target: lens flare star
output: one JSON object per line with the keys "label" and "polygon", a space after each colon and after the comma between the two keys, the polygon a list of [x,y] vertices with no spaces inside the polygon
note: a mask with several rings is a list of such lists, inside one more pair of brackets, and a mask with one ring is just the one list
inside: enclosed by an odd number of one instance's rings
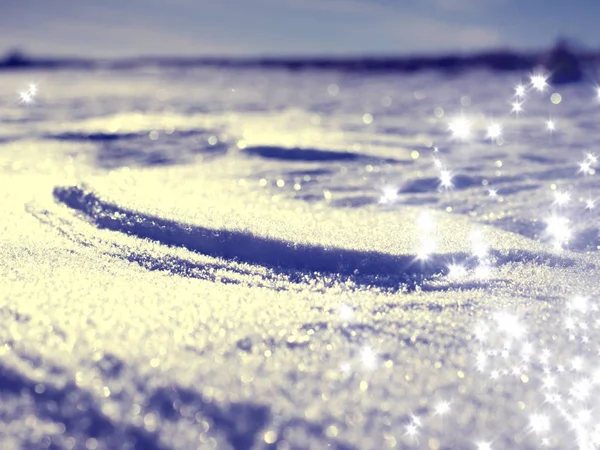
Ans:
{"label": "lens flare star", "polygon": [[594,199],[588,198],[585,201],[585,209],[588,210],[594,210],[596,206],[596,202]]}
{"label": "lens flare star", "polygon": [[439,178],[440,180],[440,187],[447,190],[448,189],[452,188],[454,186],[452,180],[452,172],[446,169],[441,169]]}
{"label": "lens flare star", "polygon": [[523,112],[523,102],[518,100],[516,100],[512,103],[511,104],[512,108],[512,112],[516,114],[517,115],[522,112]]}
{"label": "lens flare star", "polygon": [[412,422],[405,425],[405,436],[409,437],[414,442],[418,443],[418,437],[420,430],[419,431],[419,426]]}
{"label": "lens flare star", "polygon": [[543,414],[532,414],[529,419],[530,423],[529,424],[529,428],[533,433],[538,434],[543,434],[549,431],[551,426],[549,418]]}
{"label": "lens flare star", "polygon": [[451,409],[450,406],[450,402],[446,401],[440,401],[434,408],[434,414],[438,416],[445,416],[449,414]]}
{"label": "lens flare star", "polygon": [[534,89],[540,92],[543,92],[549,86],[548,83],[548,77],[540,73],[535,73],[537,74],[533,74],[530,78],[530,81]]}
{"label": "lens flare star", "polygon": [[[522,437],[538,441],[542,447],[560,448],[567,433],[571,438],[565,444],[580,450],[597,450],[600,446],[600,411],[595,401],[600,395],[600,369],[596,363],[600,352],[600,344],[595,344],[594,338],[600,325],[600,301],[588,295],[570,296],[563,306],[564,316],[562,331],[550,339],[540,340],[535,324],[530,330],[526,315],[511,311],[485,312],[486,320],[477,324],[470,339],[480,348],[473,352],[473,369],[491,383],[498,384],[507,379],[521,387],[539,390],[540,403],[523,406]],[[589,152],[579,159],[567,163],[573,175],[572,184],[561,181],[563,189],[557,189],[557,181],[551,184],[553,199],[542,205],[550,211],[547,216],[532,218],[532,223],[542,224],[542,232],[535,231],[536,239],[552,246],[558,254],[579,243],[580,220],[596,219],[596,194],[579,192],[577,182],[588,190],[595,186],[598,155]],[[553,133],[558,129],[553,110],[552,118],[535,118],[530,121],[506,119],[503,125],[482,114],[470,118],[459,116],[450,121],[445,140],[468,141],[476,131],[485,133],[485,140],[513,144],[512,140],[529,133],[543,139],[540,123],[545,122],[546,131]],[[475,278],[484,289],[489,277],[502,270],[497,266],[502,252],[485,239],[482,226],[468,235],[464,259],[460,260],[454,255],[445,269],[446,276],[441,278],[449,284],[456,280],[471,281]],[[512,112],[518,116],[522,111],[525,100],[532,103],[528,111],[541,110],[536,102],[546,101],[545,95],[535,95],[550,89],[549,76],[539,71],[531,75],[529,84],[516,84],[511,102]],[[416,260],[431,263],[438,243],[445,243],[446,237],[437,229],[431,214],[426,211],[417,219]],[[438,197],[445,196],[444,208],[449,212],[465,207],[454,202],[455,193],[444,192],[454,187],[453,172],[449,170],[438,148],[434,147],[433,167],[424,168],[438,176]],[[498,201],[486,203],[497,218],[497,210],[511,194],[504,186],[504,178],[494,179],[494,184],[500,186],[504,195],[500,197],[490,181],[494,176],[505,177],[505,169],[495,170],[507,163],[498,159],[492,173],[481,174],[481,188],[472,191]],[[440,401],[431,408],[432,417],[451,416],[450,401]],[[412,420],[405,425],[405,436],[414,439],[422,432],[421,421]],[[470,440],[478,450],[491,450],[494,440]],[[554,139],[548,152],[567,152],[558,147],[561,143]],[[555,93],[549,97],[554,105],[561,104],[562,95]],[[460,152],[464,142],[452,142],[452,151]],[[384,193],[381,203],[390,202],[395,193]],[[512,206],[501,211],[502,216],[511,215]],[[368,352],[361,358],[372,359],[374,354]],[[469,160],[469,171],[478,170]],[[563,130],[567,132],[570,124],[565,120]],[[471,174],[465,169],[457,168],[461,174]],[[518,130],[510,129],[519,121]],[[481,142],[472,142],[469,146],[481,145]],[[575,176],[575,164],[581,177]],[[571,345],[573,352],[564,351]],[[472,217],[480,217],[478,210]],[[500,386],[499,392],[508,392]],[[462,106],[470,106],[470,100]],[[426,145],[432,149],[433,142]]]}
{"label": "lens flare star", "polygon": [[419,239],[419,246],[416,252],[416,256],[417,260],[424,262],[430,259],[436,249],[435,230],[435,223],[431,214],[427,211],[422,211],[417,220],[417,226],[420,232]]}
{"label": "lens flare star", "polygon": [[354,314],[354,312],[353,308],[345,304],[344,304],[340,306],[338,311],[340,319],[344,321],[349,321],[353,318]]}
{"label": "lens flare star", "polygon": [[33,97],[30,92],[26,91],[24,92],[20,92],[19,95],[21,103],[29,104],[33,102]]}
{"label": "lens flare star", "polygon": [[502,133],[502,127],[500,124],[496,123],[492,123],[488,126],[487,130],[487,134],[486,138],[492,141],[494,141],[501,137]]}
{"label": "lens flare star", "polygon": [[554,204],[560,207],[563,207],[569,204],[571,200],[571,194],[567,191],[556,191],[554,195],[555,199],[554,200]]}
{"label": "lens flare star", "polygon": [[526,93],[526,87],[522,84],[517,84],[514,89],[516,97],[521,98],[525,97]]}
{"label": "lens flare star", "polygon": [[565,217],[553,215],[546,219],[546,234],[550,237],[553,244],[556,249],[560,249],[570,241],[572,235],[572,232],[569,226],[569,219]]}
{"label": "lens flare star", "polygon": [[[533,389],[539,390],[540,403],[532,405],[533,412],[528,415],[528,422],[523,431],[537,438],[542,446],[556,448],[571,448],[581,450],[596,450],[600,445],[600,410],[592,406],[600,393],[600,372],[595,361],[600,353],[600,344],[594,343],[587,334],[589,330],[600,323],[598,299],[585,295],[575,295],[566,301],[563,317],[565,332],[556,339],[557,354],[564,353],[565,347],[571,346],[573,358],[558,360],[551,349],[541,346],[537,348],[535,344],[524,340],[524,335],[514,335],[498,322],[496,327],[481,323],[473,331],[482,348],[474,357],[475,369],[479,372],[488,372],[495,383],[500,383],[503,377],[518,377]],[[496,316],[510,316],[506,313],[497,313]]]}
{"label": "lens flare star", "polygon": [[448,272],[447,276],[449,279],[456,280],[466,277],[468,273],[466,269],[463,265],[454,263],[448,265]]}
{"label": "lens flare star", "polygon": [[383,186],[381,195],[379,199],[379,204],[385,205],[388,204],[392,204],[396,202],[398,197],[398,188],[395,186]]}
{"label": "lens flare star", "polygon": [[493,450],[490,442],[480,441],[481,442],[477,442],[476,445],[477,450]]}
{"label": "lens flare star", "polygon": [[27,89],[28,90],[19,92],[20,103],[29,104],[33,103],[38,92],[38,88],[36,84],[29,84]]}
{"label": "lens flare star", "polygon": [[370,346],[366,346],[361,349],[360,358],[362,363],[364,367],[371,370],[377,367],[377,355]]}
{"label": "lens flare star", "polygon": [[590,173],[592,169],[590,162],[586,160],[585,160],[579,163],[579,170],[578,172],[583,174],[584,175],[588,175],[592,174]]}

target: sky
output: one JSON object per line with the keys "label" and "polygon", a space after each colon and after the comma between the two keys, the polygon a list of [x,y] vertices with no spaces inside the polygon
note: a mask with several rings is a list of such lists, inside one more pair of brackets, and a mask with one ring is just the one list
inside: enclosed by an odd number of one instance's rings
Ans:
{"label": "sky", "polygon": [[495,48],[510,48],[534,50],[549,48],[560,36],[569,38],[589,49],[600,48],[600,35],[597,31],[597,19],[600,15],[600,1],[593,0],[238,0],[0,0],[0,54],[15,48],[36,56],[88,56],[101,58],[137,56],[316,56],[401,55],[429,53],[465,52]]}

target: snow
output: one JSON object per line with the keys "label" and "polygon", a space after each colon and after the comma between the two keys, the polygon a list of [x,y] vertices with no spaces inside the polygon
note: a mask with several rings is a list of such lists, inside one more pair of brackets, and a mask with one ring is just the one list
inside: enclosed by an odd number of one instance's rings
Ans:
{"label": "snow", "polygon": [[[598,175],[579,166],[597,146],[599,106],[594,87],[583,84],[528,92],[520,115],[511,114],[514,87],[527,76],[476,71],[455,75],[431,72],[414,75],[262,70],[158,69],[150,71],[6,72],[1,74],[0,172],[0,278],[0,448],[172,449],[323,448],[539,448],[600,448],[593,425],[599,422],[595,365],[598,337],[598,213],[585,202],[598,197]],[[470,122],[470,137],[454,140],[449,125],[457,116]],[[20,104],[18,92],[35,82],[38,90],[31,104]],[[452,175],[451,189],[440,188],[440,169]],[[501,136],[486,138],[490,123],[501,124]],[[549,371],[560,380],[558,389],[547,391]],[[556,193],[569,193],[570,203],[558,205]],[[547,392],[561,395],[566,402],[548,401]],[[556,91],[562,95],[558,105],[549,100]],[[557,127],[552,133],[545,126],[550,117]]]}

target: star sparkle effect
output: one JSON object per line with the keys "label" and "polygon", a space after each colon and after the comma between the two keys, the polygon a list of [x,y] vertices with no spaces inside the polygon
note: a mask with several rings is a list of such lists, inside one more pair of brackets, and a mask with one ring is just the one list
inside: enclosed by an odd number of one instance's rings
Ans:
{"label": "star sparkle effect", "polygon": [[[584,296],[572,296],[564,306],[563,332],[551,340],[541,341],[530,329],[529,318],[520,316],[513,311],[496,311],[476,326],[472,333],[479,347],[472,360],[475,373],[483,376],[501,391],[525,387],[536,401],[523,408],[522,437],[535,441],[541,448],[595,450],[600,448],[600,370],[597,359],[600,355],[600,309],[597,305],[600,300]],[[450,120],[445,131],[450,147],[476,145],[488,141],[501,145],[519,137],[514,128],[524,122],[509,116],[524,113],[526,103],[545,96],[550,87],[549,76],[541,71],[531,74],[528,83],[515,85],[510,110],[506,112],[509,117],[499,121],[480,114],[459,115]],[[565,251],[575,239],[577,222],[584,212],[595,218],[596,199],[593,195],[583,196],[576,187],[561,181],[561,187],[552,182],[547,213],[531,222],[541,226],[535,238],[550,245],[555,252]],[[443,277],[450,282],[469,280],[489,280],[496,270],[497,254],[486,238],[485,226],[473,229],[468,238],[470,253],[464,257],[457,257],[445,266]],[[416,220],[416,260],[424,264],[432,261],[440,243],[444,241],[443,229],[439,228],[431,211],[424,210]],[[452,419],[452,400],[445,399],[430,403],[428,416],[422,419],[413,415],[404,425],[404,439],[417,446],[419,437],[425,434],[424,425],[429,420]],[[433,149],[433,170],[437,177],[439,195],[452,200],[452,191],[456,186],[455,172],[447,167],[439,147],[428,146]],[[594,152],[588,151],[573,161],[573,172],[587,181],[596,174],[599,158]],[[569,126],[553,115],[528,119],[532,135],[540,136],[543,129],[550,134]],[[504,203],[504,198],[499,196],[499,190],[503,190],[502,179],[494,180],[494,188],[487,177],[483,182],[485,197]],[[475,450],[496,450],[495,436],[474,436],[471,442]],[[362,349],[363,366],[372,368],[377,363],[370,349]],[[555,92],[549,96],[553,106],[561,103],[562,95]],[[393,202],[394,194],[383,192],[380,203]],[[503,161],[496,161],[495,175],[503,175],[497,168],[503,167]],[[553,138],[549,145],[560,145]],[[536,111],[535,103],[527,111]],[[451,212],[453,207],[447,206],[446,211]]]}
{"label": "star sparkle effect", "polygon": [[[550,214],[544,217],[539,217],[534,220],[547,225],[541,233],[536,233],[542,241],[549,242],[556,251],[567,249],[574,240],[575,231],[578,225],[578,219],[574,210],[575,203],[583,204],[578,211],[595,211],[597,199],[589,195],[583,199],[573,188],[557,189],[553,184],[554,197],[550,207]],[[513,144],[510,139],[516,137],[510,128],[510,124],[506,127],[497,120],[486,120],[485,115],[469,114],[461,114],[454,117],[448,124],[447,132],[451,145],[470,145],[474,142],[485,140],[494,142],[501,146],[506,143]],[[551,88],[550,75],[541,69],[530,74],[528,83],[520,83],[514,86],[510,113],[518,115],[524,111],[524,106],[529,97],[544,98],[544,93]],[[446,167],[439,156],[438,147],[434,147],[434,165],[438,175],[439,192],[446,192],[455,188],[455,172]],[[592,152],[587,152],[579,163],[577,173],[585,177],[596,175],[599,156]],[[465,270],[470,273],[469,268],[463,264],[455,261],[447,267],[448,278],[456,279],[465,276]],[[553,135],[558,129],[557,120],[552,117],[542,121],[547,132]],[[500,202],[504,202],[505,198],[499,196],[497,187],[488,187],[487,196]],[[549,98],[554,106],[560,104],[563,96],[555,91]],[[479,275],[484,276],[489,273],[490,266],[481,264],[478,268]],[[504,170],[495,172],[497,176],[503,175]],[[502,161],[498,161],[498,167],[503,167]],[[487,179],[484,185],[488,185]]]}
{"label": "star sparkle effect", "polygon": [[463,140],[468,140],[471,136],[472,122],[465,117],[458,117],[449,123],[448,128],[452,135],[454,139]]}
{"label": "star sparkle effect", "polygon": [[355,352],[351,359],[342,363],[339,368],[342,373],[350,377],[356,374],[360,374],[363,375],[371,373],[381,366],[381,359],[377,352],[370,345],[364,345]]}
{"label": "star sparkle effect", "polygon": [[485,239],[483,231],[480,229],[476,229],[470,235],[471,253],[472,257],[476,262],[477,264],[474,271],[476,278],[481,279],[489,278],[492,274],[493,263],[490,251],[491,250],[489,245]]}
{"label": "star sparkle effect", "polygon": [[600,396],[600,367],[596,361],[600,352],[600,342],[597,338],[600,319],[599,299],[583,295],[575,295],[570,297],[566,303],[562,317],[563,331],[554,342],[530,342],[524,320],[511,313],[501,311],[493,314],[493,320],[479,322],[473,333],[481,348],[474,359],[475,370],[487,374],[491,382],[497,385],[505,384],[509,386],[519,383],[531,388],[539,402],[532,405],[523,432],[537,439],[540,447],[558,449],[567,447],[580,450],[597,450],[600,446],[600,411],[597,400]]}
{"label": "star sparkle effect", "polygon": [[580,173],[585,176],[588,175],[594,175],[596,171],[596,167],[598,162],[598,157],[593,153],[586,153],[584,160],[579,163],[579,169],[578,173]]}
{"label": "star sparkle effect", "polygon": [[[522,439],[536,443],[540,448],[557,449],[598,450],[600,446],[600,367],[596,359],[600,356],[600,313],[596,305],[600,300],[584,296],[572,296],[566,304],[561,333],[552,340],[541,341],[533,330],[539,324],[510,310],[493,312],[471,330],[478,349],[471,358],[472,370],[477,377],[482,377],[499,392],[528,392],[527,405],[521,411]],[[455,147],[478,145],[482,152],[492,152],[490,145],[517,144],[522,126],[531,128],[531,134],[542,138],[559,130],[568,131],[569,123],[554,113],[525,119],[514,118],[527,111],[529,117],[536,109],[535,99],[547,98],[545,93],[551,88],[549,76],[537,71],[529,77],[529,82],[515,85],[505,115],[460,114],[451,119],[444,130],[449,149],[444,148],[442,142],[430,145],[432,164],[428,169],[432,174],[432,182],[437,183],[437,195],[444,198],[444,206],[452,204],[454,190],[466,186],[461,175],[469,173],[458,167],[449,167],[443,155]],[[534,237],[557,252],[565,251],[575,240],[579,214],[595,217],[596,195],[578,192],[577,187],[563,182],[550,185],[552,190],[547,192],[549,181],[537,195],[545,199],[547,211],[533,220],[539,228]],[[463,256],[454,256],[451,262],[445,261],[440,279],[459,286],[475,280],[481,282],[482,289],[501,270],[497,267],[498,253],[492,246],[484,226],[475,226],[467,236],[469,249]],[[403,440],[404,448],[421,448],[422,440],[428,439],[428,424],[451,424],[456,408],[452,399],[428,399],[426,412],[419,411],[419,416],[410,414],[400,426],[396,437]],[[444,231],[432,210],[424,209],[415,219],[415,264],[435,264],[436,255],[445,240]],[[486,203],[497,205],[510,195],[497,168],[510,165],[510,161],[490,156],[497,179],[487,176],[479,191]],[[592,182],[597,170],[599,157],[590,148],[568,160],[566,166],[580,182]],[[373,347],[366,345],[357,350],[352,363],[345,364],[341,369],[349,372],[358,366],[363,373],[374,373],[383,362]],[[507,447],[497,441],[497,434],[470,436],[471,448],[478,450],[496,450]],[[392,205],[397,201],[398,187],[386,184],[381,190],[379,205]],[[559,139],[543,139],[542,145],[560,146]],[[346,321],[352,320],[351,311],[340,309],[340,316]],[[444,443],[441,448],[452,448],[450,443]]]}
{"label": "star sparkle effect", "polygon": [[554,194],[554,200],[553,204],[557,205],[559,207],[563,207],[567,205],[571,202],[571,196],[570,192],[566,191],[556,191]]}
{"label": "star sparkle effect", "polygon": [[572,231],[569,223],[569,219],[566,217],[554,214],[545,219],[546,227],[545,233],[550,239],[555,250],[561,250],[564,246],[568,244],[572,236]]}
{"label": "star sparkle effect", "polygon": [[[563,326],[564,332],[556,341],[540,342],[530,338],[526,321],[510,311],[501,311],[492,315],[492,320],[479,323],[473,333],[481,347],[474,359],[475,371],[488,376],[490,381],[495,384],[507,382],[509,387],[515,383],[535,389],[539,403],[530,407],[524,421],[523,434],[536,440],[541,448],[572,448],[580,450],[598,450],[600,446],[600,410],[596,399],[600,398],[600,369],[596,361],[600,353],[600,340],[594,338],[600,325],[600,309],[597,305],[598,300],[583,296],[574,296],[567,303]],[[572,213],[575,193],[570,189],[558,189],[553,186],[554,192],[549,214],[541,220],[545,227],[540,239],[548,241],[557,252],[568,247],[574,236]],[[468,260],[448,264],[446,276],[449,280],[460,280],[473,274],[480,279],[491,276],[493,265],[492,252],[481,230],[474,230],[470,236],[471,254]],[[531,76],[529,88],[522,84],[515,86],[511,113],[522,113],[528,92],[545,92],[550,86],[547,75],[537,73]],[[451,122],[448,128],[452,140],[464,141],[472,139],[475,127],[463,116]],[[584,177],[595,176],[599,158],[594,152],[587,152],[578,164],[578,173]],[[440,192],[453,188],[452,175],[435,153],[434,165],[439,175]],[[420,259],[425,260],[431,257],[435,247],[429,235],[420,228],[421,249],[418,253]],[[501,139],[505,128],[497,122],[488,122],[484,138],[492,141]],[[406,435],[416,439],[422,429],[422,424],[410,421],[406,426]],[[483,438],[473,441],[473,447],[479,450],[492,450],[495,441]],[[450,403],[446,401],[433,406],[432,416],[443,416],[449,412]],[[590,196],[581,200],[588,211],[596,209],[596,199]],[[548,119],[545,123],[546,130],[553,134],[557,129],[556,120]],[[487,196],[494,199],[498,198],[498,189],[488,187]],[[562,351],[565,345],[571,345],[571,352]]]}
{"label": "star sparkle effect", "polygon": [[398,198],[398,186],[386,185],[381,190],[381,194],[379,198],[379,204],[383,205],[387,205],[392,204],[396,202]]}
{"label": "star sparkle effect", "polygon": [[34,102],[35,98],[38,93],[38,88],[37,84],[29,84],[27,89],[23,91],[20,91],[19,94],[20,102],[24,104],[30,104]]}
{"label": "star sparkle effect", "polygon": [[360,359],[364,367],[370,370],[377,368],[378,359],[377,355],[374,351],[370,346],[364,346],[361,350],[360,355]]}
{"label": "star sparkle effect", "polygon": [[345,322],[350,321],[354,316],[354,309],[348,305],[347,304],[343,304],[339,307],[339,311],[338,309],[340,319]]}
{"label": "star sparkle effect", "polygon": [[[439,191],[446,191],[454,187],[453,178],[454,175],[453,172],[445,167],[440,158],[436,155],[433,159],[433,164],[438,173],[438,185]],[[434,151],[437,154],[439,151],[436,147]]]}
{"label": "star sparkle effect", "polygon": [[590,211],[595,209],[596,205],[596,200],[591,198],[587,198],[586,200],[585,198],[585,209]]}
{"label": "star sparkle effect", "polygon": [[452,188],[454,185],[452,180],[453,176],[451,171],[447,169],[443,168],[440,171],[439,179],[440,181],[440,187],[447,190],[448,189]]}
{"label": "star sparkle effect", "polygon": [[[536,219],[546,226],[539,235],[539,239],[550,243],[554,250],[560,252],[567,248],[573,240],[575,221],[570,217],[574,202],[572,189],[558,189],[553,185],[554,197],[550,207],[550,215]],[[483,116],[459,114],[449,121],[447,129],[450,141],[457,145],[469,145],[473,142],[477,142],[479,132],[483,131],[481,138],[501,145],[505,143],[504,134],[506,128],[497,120],[487,121],[486,125],[480,123],[486,119],[477,118]],[[471,239],[473,247],[471,257],[464,261],[453,261],[446,266],[446,277],[452,281],[473,276],[480,279],[489,278],[493,271],[493,258],[482,253],[484,247],[482,242],[476,243]],[[528,97],[546,92],[550,88],[549,75],[538,70],[530,75],[528,84],[518,83],[514,88],[512,107],[512,113],[523,113],[525,103]],[[447,167],[440,157],[439,146],[433,148],[433,164],[438,176],[438,192],[444,193],[455,189],[455,172]],[[436,249],[436,240],[426,231],[421,231],[416,259],[423,262],[429,260]],[[584,176],[595,175],[598,158],[593,152],[588,152],[580,163],[578,172]],[[596,200],[591,197],[584,199],[579,198],[579,202],[584,202],[584,209],[588,211],[595,210]],[[380,203],[387,204],[394,201],[394,192],[390,190],[380,196]],[[504,202],[504,198],[499,196],[497,188],[488,187],[487,196],[500,202]],[[546,130],[553,134],[557,129],[556,120],[551,118],[545,121]],[[554,105],[561,103],[562,96],[555,91],[550,97]],[[496,161],[496,167],[503,167],[502,161]],[[501,175],[501,171],[496,171],[496,175]],[[490,184],[486,179],[484,186]],[[445,208],[450,212],[452,207]]]}
{"label": "star sparkle effect", "polygon": [[530,80],[531,84],[535,90],[541,92],[545,91],[548,87],[549,86],[548,81],[548,76],[545,75],[541,73],[536,73],[531,75]]}
{"label": "star sparkle effect", "polygon": [[513,110],[510,112],[516,113],[514,114],[519,115],[519,113],[523,112],[523,106],[524,102],[519,100],[515,100],[515,101],[511,103],[512,109]]}
{"label": "star sparkle effect", "polygon": [[434,415],[439,416],[445,416],[449,414],[451,410],[450,406],[450,402],[446,401],[440,401],[435,405],[434,410]]}
{"label": "star sparkle effect", "polygon": [[[474,334],[482,347],[475,357],[475,369],[497,384],[506,380],[524,384],[524,380],[544,398],[525,418],[523,431],[539,440],[541,446],[551,447],[559,444],[559,429],[571,432],[578,447],[584,450],[597,449],[600,444],[600,427],[593,424],[600,423],[600,414],[593,399],[600,396],[600,370],[594,370],[596,354],[588,348],[593,347],[593,331],[600,323],[588,317],[597,315],[588,296],[573,297],[567,307],[568,315],[564,321],[564,336],[559,336],[554,348],[551,342],[542,343],[531,341],[525,321],[512,312],[499,312],[493,315],[490,322],[481,323]],[[489,278],[494,268],[493,251],[486,239],[485,230],[475,229],[468,236],[469,254],[465,260],[451,263],[447,267],[446,278],[453,280],[461,280],[473,275],[477,278]],[[573,235],[572,225],[573,219],[568,216],[567,208],[572,205],[574,196],[570,191],[556,190],[551,207],[556,209],[546,218],[539,218],[546,226],[545,233],[555,248],[562,249],[568,245]],[[449,124],[448,131],[454,141],[469,141],[476,135],[481,140],[497,141],[510,133],[510,123],[482,120],[478,129],[475,122],[461,116]],[[424,211],[417,219],[418,233],[417,259],[422,262],[430,261],[437,250],[443,230],[438,229],[434,214]],[[424,421],[435,419],[451,419],[455,408],[451,400],[443,399],[434,403],[429,412],[429,419],[413,415],[404,426],[404,436],[417,443],[424,428]],[[351,362],[341,363],[340,370],[347,375],[358,367],[357,371],[377,371],[384,357],[370,345],[363,345],[358,349]],[[548,89],[548,81],[543,75],[531,76],[531,86],[516,85],[512,113],[522,113],[527,97]],[[449,169],[439,156],[438,148],[434,148],[433,164],[441,194],[456,187],[455,171]],[[578,172],[583,178],[593,176],[599,159],[594,153],[587,153],[578,164]],[[381,190],[379,205],[392,205],[398,201],[398,186],[386,185]],[[493,448],[492,436],[473,436],[473,448],[488,450]],[[350,305],[342,304],[337,312],[343,323],[355,319],[355,311]],[[37,86],[31,84],[27,90],[19,93],[22,103],[31,104],[38,94]],[[575,348],[571,359],[559,361],[557,349],[566,341]],[[490,188],[486,191],[488,198],[497,199],[499,189]],[[595,207],[595,199],[589,197],[585,202],[585,208],[592,211]],[[555,121],[545,121],[547,131],[556,131]],[[576,156],[569,164],[568,170],[575,170],[575,164],[580,156]],[[544,117],[535,123],[543,130]],[[500,192],[504,192],[500,181]]]}
{"label": "star sparkle effect", "polygon": [[514,88],[515,94],[515,96],[519,98],[524,98],[526,94],[526,88],[523,84],[519,84]]}
{"label": "star sparkle effect", "polygon": [[417,227],[421,232],[419,236],[419,245],[416,251],[417,259],[422,262],[427,262],[434,253],[436,249],[436,226],[435,221],[432,215],[429,211],[426,210],[421,212],[417,220]]}
{"label": "star sparkle effect", "polygon": [[496,122],[493,122],[488,126],[487,131],[487,139],[494,141],[498,140],[501,137],[502,133],[502,125]]}
{"label": "star sparkle effect", "polygon": [[[563,332],[553,340],[540,341],[530,329],[529,319],[509,310],[492,313],[475,327],[473,334],[479,348],[472,360],[474,373],[484,377],[501,391],[507,392],[516,387],[525,387],[536,401],[524,407],[522,437],[536,442],[542,448],[559,449],[596,450],[600,449],[600,408],[597,400],[600,396],[600,367],[596,361],[600,353],[600,313],[597,300],[586,296],[572,296],[564,307]],[[578,218],[576,211],[590,213],[597,207],[594,195],[582,196],[574,186],[561,181],[561,185],[551,184],[551,194],[547,200],[548,213],[534,220],[541,227],[536,239],[549,244],[554,251],[563,252],[575,241]],[[491,119],[484,115],[460,114],[449,121],[446,131],[449,147],[477,145],[487,141],[501,146],[518,138],[514,128],[520,124],[515,118]],[[486,238],[486,227],[478,226],[468,235],[469,253],[446,263],[442,278],[459,285],[466,281],[491,279],[497,270],[496,252]],[[441,243],[445,241],[444,231],[437,223],[433,211],[423,210],[416,220],[416,261],[422,264],[431,264]],[[419,439],[427,435],[426,424],[431,421],[452,421],[452,399],[430,400],[427,414],[421,417],[413,415],[404,423],[402,437],[408,447],[419,446]],[[526,103],[542,97],[551,87],[548,75],[537,71],[531,75],[528,83],[515,85],[508,115],[524,113]],[[451,170],[444,161],[442,147],[432,146],[433,171],[437,176],[438,194],[448,200],[443,205],[451,204],[459,171]],[[585,151],[573,164],[573,173],[587,181],[596,174],[599,158],[593,151]],[[563,122],[552,116],[530,118],[532,134],[541,135],[540,128],[553,135]],[[360,350],[358,358],[363,371],[375,371],[381,362],[373,347],[365,346]],[[495,442],[496,436],[472,436],[472,448],[478,450],[495,450],[503,447]],[[498,193],[503,190],[502,179],[494,180],[494,188],[487,178],[483,184],[485,197],[500,202],[505,201]],[[392,185],[383,187],[379,201],[382,205],[396,203],[398,188]],[[561,94],[553,93],[550,97],[554,105],[561,103]],[[496,176],[502,175],[497,169],[503,166],[503,161],[494,159]],[[527,111],[536,111],[535,104]],[[551,145],[558,145],[553,139]]]}
{"label": "star sparkle effect", "polygon": [[464,278],[467,277],[468,273],[467,269],[462,264],[456,263],[452,263],[448,265],[448,270],[447,277],[452,280],[459,280]]}
{"label": "star sparkle effect", "polygon": [[492,450],[492,446],[491,442],[485,441],[480,441],[476,443],[476,449],[479,450]]}

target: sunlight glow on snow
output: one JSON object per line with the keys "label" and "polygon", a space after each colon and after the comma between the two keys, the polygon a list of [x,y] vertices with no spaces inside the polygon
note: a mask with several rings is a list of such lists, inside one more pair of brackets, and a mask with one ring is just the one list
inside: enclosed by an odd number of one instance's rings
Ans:
{"label": "sunlight glow on snow", "polygon": [[449,123],[449,131],[451,132],[454,139],[466,140],[470,138],[471,134],[471,129],[472,125],[471,121],[464,117],[458,117]]}
{"label": "sunlight glow on snow", "polygon": [[[72,83],[69,75],[43,94],[53,102],[35,102],[39,88],[33,83],[18,95],[23,107],[15,99],[16,86],[8,85],[2,159],[5,217],[2,233],[3,278],[8,286],[0,308],[2,369],[18,384],[1,413],[17,416],[28,430],[57,427],[52,446],[114,448],[109,436],[90,436],[81,422],[99,416],[111,427],[142,430],[183,448],[228,446],[231,439],[259,436],[265,444],[281,446],[357,443],[360,448],[418,448],[420,437],[429,448],[515,448],[535,442],[554,449],[566,435],[575,448],[590,450],[600,447],[600,419],[593,400],[599,395],[597,285],[596,154],[574,155],[572,147],[593,149],[594,129],[579,137],[578,106],[537,94],[548,89],[548,78],[538,73],[510,92],[514,78],[492,75],[489,89],[472,73],[423,89],[421,76],[399,88],[365,74],[367,88],[341,92],[335,75],[324,79],[307,74],[219,75],[204,88],[183,78],[164,83],[166,76],[114,79]],[[440,100],[457,91],[470,119],[458,116],[445,131]],[[401,98],[402,88],[421,103],[414,111],[394,111],[388,98]],[[75,409],[59,408],[40,422],[39,412],[57,399]],[[512,118],[506,97],[511,97],[513,113],[542,111],[534,117]],[[320,106],[324,96],[337,103],[332,113]],[[387,114],[369,113],[372,98]],[[388,420],[400,428],[371,426],[375,421]],[[237,411],[251,418],[239,429]],[[551,137],[542,130],[555,131],[555,116],[561,133]],[[435,109],[438,122],[433,126],[428,114]],[[485,142],[508,143],[507,150]],[[438,401],[442,391],[453,401]],[[546,193],[551,182],[555,202]]]}

